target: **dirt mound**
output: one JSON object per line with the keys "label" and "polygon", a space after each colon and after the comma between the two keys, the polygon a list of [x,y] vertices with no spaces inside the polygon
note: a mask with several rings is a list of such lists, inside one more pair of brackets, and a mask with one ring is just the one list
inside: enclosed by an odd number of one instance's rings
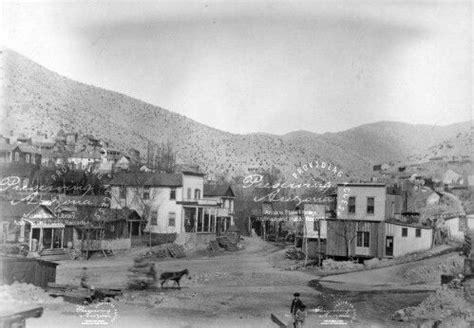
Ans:
{"label": "dirt mound", "polygon": [[396,312],[394,316],[394,320],[405,321],[428,320],[442,321],[441,322],[457,319],[465,320],[469,318],[474,314],[474,307],[464,299],[464,293],[463,289],[453,289],[443,286],[415,307],[410,307]]}
{"label": "dirt mound", "polygon": [[415,265],[411,267],[407,268],[403,268],[399,271],[398,275],[403,278],[408,282],[412,284],[432,282],[436,282],[439,281],[441,274],[455,275],[463,271],[463,257],[454,254],[446,258],[440,258],[440,260],[436,262],[421,264],[423,265]]}
{"label": "dirt mound", "polygon": [[349,261],[335,261],[331,259],[327,259],[322,262],[322,267],[324,271],[347,270],[352,269],[359,269],[364,267],[364,265],[362,264],[356,263]]}
{"label": "dirt mound", "polygon": [[0,286],[0,308],[13,308],[24,305],[30,305],[34,304],[41,305],[55,304],[59,304],[63,303],[63,298],[53,298],[46,292],[41,288],[31,284],[21,283],[16,283],[16,282],[11,285],[4,285]]}

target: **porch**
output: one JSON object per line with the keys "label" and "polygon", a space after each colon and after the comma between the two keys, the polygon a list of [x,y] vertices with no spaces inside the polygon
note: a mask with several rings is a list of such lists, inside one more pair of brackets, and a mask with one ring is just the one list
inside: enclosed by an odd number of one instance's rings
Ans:
{"label": "porch", "polygon": [[222,213],[221,209],[216,207],[206,207],[196,206],[192,207],[188,206],[184,206],[184,227],[186,233],[195,233],[202,234],[211,233],[215,234],[220,235],[227,231],[231,224],[231,216],[220,216]]}

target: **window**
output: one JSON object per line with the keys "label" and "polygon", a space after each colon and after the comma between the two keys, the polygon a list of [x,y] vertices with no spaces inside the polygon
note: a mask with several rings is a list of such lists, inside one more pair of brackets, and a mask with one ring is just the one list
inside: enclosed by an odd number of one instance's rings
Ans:
{"label": "window", "polygon": [[402,237],[407,237],[408,235],[408,228],[402,228]]}
{"label": "window", "polygon": [[369,241],[370,233],[368,232],[358,231],[357,234],[357,247],[369,247]]}
{"label": "window", "polygon": [[176,189],[174,188],[173,187],[170,191],[170,200],[175,200],[176,198]]}
{"label": "window", "polygon": [[391,204],[391,218],[394,218],[395,216],[395,202],[392,201]]}
{"label": "window", "polygon": [[150,188],[148,187],[144,187],[143,198],[145,200],[151,199],[150,198]]}
{"label": "window", "polygon": [[175,227],[176,215],[174,212],[169,212],[169,219],[168,226],[173,227]]}
{"label": "window", "polygon": [[415,231],[415,236],[417,237],[421,237],[421,229],[417,228]]}
{"label": "window", "polygon": [[27,163],[31,162],[30,161],[30,154],[26,154],[25,157],[26,164]]}
{"label": "window", "polygon": [[31,162],[32,164],[36,164],[36,158],[34,154],[31,158]]}
{"label": "window", "polygon": [[126,197],[126,187],[119,187],[119,198],[121,199],[125,199]]}
{"label": "window", "polygon": [[356,213],[356,197],[349,197],[348,204],[348,212],[351,213]]}
{"label": "window", "polygon": [[157,224],[158,214],[157,210],[153,210],[152,212],[151,210],[151,219],[150,221],[151,225],[155,225],[156,226]]}
{"label": "window", "polygon": [[188,200],[191,199],[191,188],[187,188],[187,198]]}
{"label": "window", "polygon": [[367,214],[374,214],[374,197],[368,197],[367,200]]}
{"label": "window", "polygon": [[196,199],[200,199],[200,190],[199,189],[195,189],[194,198]]}
{"label": "window", "polygon": [[319,231],[320,224],[319,220],[316,220],[316,218],[313,222],[313,231]]}
{"label": "window", "polygon": [[14,155],[14,161],[17,162],[19,161],[19,155],[21,155],[17,152],[15,152]]}

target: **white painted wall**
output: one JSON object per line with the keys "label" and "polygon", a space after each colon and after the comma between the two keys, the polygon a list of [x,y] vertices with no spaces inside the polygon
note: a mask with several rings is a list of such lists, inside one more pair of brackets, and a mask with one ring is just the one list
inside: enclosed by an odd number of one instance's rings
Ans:
{"label": "white painted wall", "polygon": [[445,220],[443,226],[447,228],[448,232],[449,239],[459,241],[464,241],[464,231],[459,230],[460,217],[455,217],[457,218],[452,218]]}
{"label": "white painted wall", "polygon": [[[151,211],[156,210],[158,215],[157,225],[150,225],[150,220],[146,227],[146,231],[149,231],[151,226],[151,232],[156,233],[180,233],[184,231],[184,227],[183,210],[182,205],[177,204],[175,200],[170,200],[170,192],[171,188],[154,188],[150,193],[150,199]],[[175,226],[169,226],[169,212],[175,212]],[[177,187],[177,198],[178,200],[178,188],[181,195],[182,189]]]}
{"label": "white painted wall", "polygon": [[[350,185],[346,186],[337,186],[337,219],[353,219],[362,220],[381,221],[385,220],[386,192],[386,186],[353,186]],[[356,196],[356,212],[353,214],[348,212],[349,204],[349,197],[353,196]],[[367,197],[374,197],[374,214],[367,214]]]}
{"label": "white painted wall", "polygon": [[326,214],[326,208],[325,204],[305,204],[304,207],[305,221],[306,229],[306,233],[308,238],[318,238],[318,231],[314,229],[314,220],[320,220],[321,232],[320,236],[322,240],[327,238],[327,221],[320,218],[324,218]]}
{"label": "white painted wall", "polygon": [[[113,186],[111,189],[111,208],[122,208],[127,207],[131,209],[136,210],[139,215],[143,215],[145,206],[150,205],[150,217],[152,210],[157,210],[158,214],[157,225],[151,225],[151,232],[156,233],[179,233],[184,231],[183,214],[182,205],[177,204],[176,201],[182,200],[182,188],[180,187],[176,188],[176,200],[170,200],[170,193],[172,188],[168,187],[160,187],[150,188],[150,200],[144,200],[143,197],[144,188],[140,187],[127,187],[126,199],[119,199],[119,186]],[[175,227],[168,226],[169,212],[175,212]],[[146,231],[149,231],[150,227],[150,223],[149,221],[146,227]]]}
{"label": "white painted wall", "polygon": [[[393,256],[396,257],[411,253],[418,251],[430,249],[432,244],[432,229],[421,229],[421,237],[416,237],[416,228],[393,224],[385,223],[385,236],[394,236],[394,249]],[[402,237],[402,228],[408,228],[408,233],[407,237]],[[384,251],[385,253],[385,246]]]}
{"label": "white painted wall", "polygon": [[474,215],[472,214],[466,216],[467,220],[467,227],[470,229],[474,229]]}
{"label": "white painted wall", "polygon": [[[185,200],[194,200],[195,190],[198,189],[200,190],[200,197],[203,198],[203,189],[204,181],[202,176],[198,176],[190,175],[183,174],[183,189],[182,200],[187,201]],[[189,188],[191,188],[191,197],[192,198],[188,199],[187,194],[188,187]]]}

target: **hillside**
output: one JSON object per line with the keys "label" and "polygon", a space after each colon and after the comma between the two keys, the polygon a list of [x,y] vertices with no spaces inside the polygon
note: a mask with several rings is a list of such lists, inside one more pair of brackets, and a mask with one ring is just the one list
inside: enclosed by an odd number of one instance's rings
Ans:
{"label": "hillside", "polygon": [[288,175],[300,164],[319,158],[331,161],[344,168],[352,176],[365,176],[370,173],[372,165],[381,161],[402,160],[413,154],[419,154],[448,140],[455,139],[458,134],[467,135],[470,126],[468,122],[443,127],[414,125],[390,122],[382,122],[365,125],[341,132],[320,134],[301,131],[280,136],[258,133],[243,135],[232,134],[206,126],[181,115],[121,94],[73,81],[49,70],[10,50],[3,50],[1,54],[3,88],[2,124],[0,133],[7,133],[11,130],[32,135],[40,132],[52,135],[63,129],[68,132],[76,132],[81,135],[90,134],[108,141],[117,148],[124,151],[132,147],[146,154],[145,148],[148,140],[171,143],[177,152],[179,162],[193,162],[201,166],[207,173],[227,175],[245,174],[249,168],[268,168],[275,165]]}

